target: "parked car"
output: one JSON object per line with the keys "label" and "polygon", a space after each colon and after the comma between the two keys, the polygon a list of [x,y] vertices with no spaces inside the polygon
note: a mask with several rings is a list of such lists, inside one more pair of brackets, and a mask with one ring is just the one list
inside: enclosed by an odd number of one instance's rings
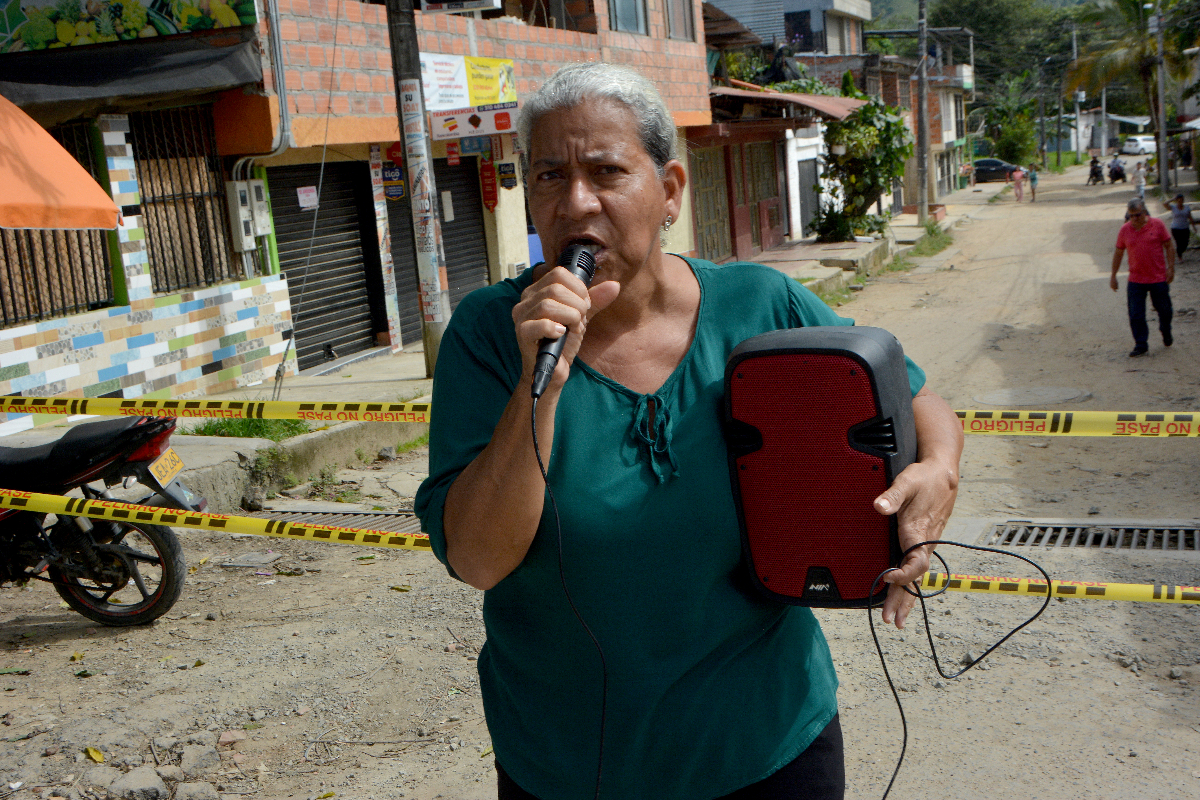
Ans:
{"label": "parked car", "polygon": [[1156,140],[1154,135],[1137,135],[1127,137],[1121,149],[1122,154],[1132,154],[1141,155],[1154,153],[1156,149]]}
{"label": "parked car", "polygon": [[982,182],[994,180],[1008,180],[1017,167],[1014,165],[999,159],[991,158],[982,158],[974,161],[975,177],[976,182]]}

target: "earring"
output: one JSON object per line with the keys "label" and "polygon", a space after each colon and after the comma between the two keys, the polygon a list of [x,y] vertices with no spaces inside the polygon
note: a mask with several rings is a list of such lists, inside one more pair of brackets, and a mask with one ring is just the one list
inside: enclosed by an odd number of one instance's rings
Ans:
{"label": "earring", "polygon": [[674,221],[672,216],[668,215],[663,223],[662,228],[664,232],[669,232],[670,228]]}

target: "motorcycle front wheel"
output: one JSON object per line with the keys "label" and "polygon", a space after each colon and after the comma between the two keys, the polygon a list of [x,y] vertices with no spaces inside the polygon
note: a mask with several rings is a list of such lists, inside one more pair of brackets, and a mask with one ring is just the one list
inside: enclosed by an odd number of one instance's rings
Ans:
{"label": "motorcycle front wheel", "polygon": [[91,620],[110,626],[131,626],[147,623],[163,615],[174,605],[182,591],[186,566],[179,541],[172,530],[164,526],[128,523],[121,523],[121,530],[110,542],[94,545],[100,568],[89,572],[76,562],[68,572],[53,566],[48,571],[58,593],[72,608]]}

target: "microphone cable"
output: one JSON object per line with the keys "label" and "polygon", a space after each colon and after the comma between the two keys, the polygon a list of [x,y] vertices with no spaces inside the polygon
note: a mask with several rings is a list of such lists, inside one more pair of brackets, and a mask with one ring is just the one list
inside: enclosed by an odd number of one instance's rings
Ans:
{"label": "microphone cable", "polygon": [[537,433],[537,409],[539,397],[535,395],[532,399],[531,428],[534,450],[539,468],[554,515],[557,539],[558,570],[563,591],[571,610],[593,644],[599,656],[602,675],[601,686],[601,702],[600,725],[595,795],[596,800],[600,799],[604,749],[607,709],[608,675],[605,655],[600,643],[578,609],[570,593],[565,577],[563,554],[563,540],[560,514],[548,478],[547,471],[540,452]]}
{"label": "microphone cable", "polygon": [[[925,629],[935,667],[940,676],[949,680],[957,678],[975,666],[1007,640],[1042,615],[1048,606],[1052,596],[1052,582],[1050,576],[1040,565],[1020,554],[982,546],[944,540],[931,540],[918,543],[908,548],[900,556],[899,563],[912,551],[926,545],[949,545],[977,551],[994,553],[1025,561],[1039,571],[1046,580],[1046,596],[1042,605],[1032,616],[1011,630],[988,648],[977,658],[953,674],[947,674],[942,668],[933,639],[929,621],[926,599],[935,597],[947,591],[948,586],[928,594],[923,593],[918,589],[914,591],[905,586],[900,588],[920,600]],[[900,771],[906,750],[908,735],[907,724],[902,703],[889,671],[871,612],[878,605],[868,605],[866,610],[871,633],[887,683],[897,705],[902,726],[902,745],[896,766],[881,799],[886,800]],[[879,589],[882,579],[891,571],[895,571],[899,567],[892,567],[880,573],[872,584],[869,597],[874,597]],[[941,563],[949,579],[950,571],[945,561],[939,553],[932,551]]]}

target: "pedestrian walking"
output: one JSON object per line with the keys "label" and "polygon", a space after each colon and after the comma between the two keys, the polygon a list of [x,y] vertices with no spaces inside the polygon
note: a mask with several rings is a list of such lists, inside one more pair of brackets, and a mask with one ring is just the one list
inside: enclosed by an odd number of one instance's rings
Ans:
{"label": "pedestrian walking", "polygon": [[1026,175],[1019,165],[1012,174],[1014,190],[1014,194],[1016,202],[1022,202],[1024,192],[1023,185]]}
{"label": "pedestrian walking", "polygon": [[1184,253],[1188,247],[1191,231],[1198,224],[1193,217],[1189,205],[1184,202],[1184,194],[1177,194],[1171,202],[1165,204],[1166,209],[1172,212],[1171,233],[1175,242],[1177,261],[1181,261]]}
{"label": "pedestrian walking", "polygon": [[1031,163],[1027,173],[1030,186],[1031,202],[1036,202],[1036,191],[1038,180],[1038,174],[1035,163]]}
{"label": "pedestrian walking", "polygon": [[1135,346],[1128,356],[1139,357],[1147,354],[1149,332],[1146,316],[1145,301],[1148,294],[1157,314],[1164,347],[1173,345],[1171,325],[1173,313],[1169,290],[1175,271],[1175,250],[1171,245],[1172,239],[1161,220],[1149,216],[1143,199],[1136,197],[1128,200],[1128,220],[1120,229],[1112,262],[1110,287],[1115,293],[1119,287],[1117,274],[1125,253],[1129,253],[1129,277],[1127,285],[1127,308]]}
{"label": "pedestrian walking", "polygon": [[1137,198],[1144,198],[1146,182],[1146,169],[1143,162],[1138,162],[1133,173],[1133,182]]}

